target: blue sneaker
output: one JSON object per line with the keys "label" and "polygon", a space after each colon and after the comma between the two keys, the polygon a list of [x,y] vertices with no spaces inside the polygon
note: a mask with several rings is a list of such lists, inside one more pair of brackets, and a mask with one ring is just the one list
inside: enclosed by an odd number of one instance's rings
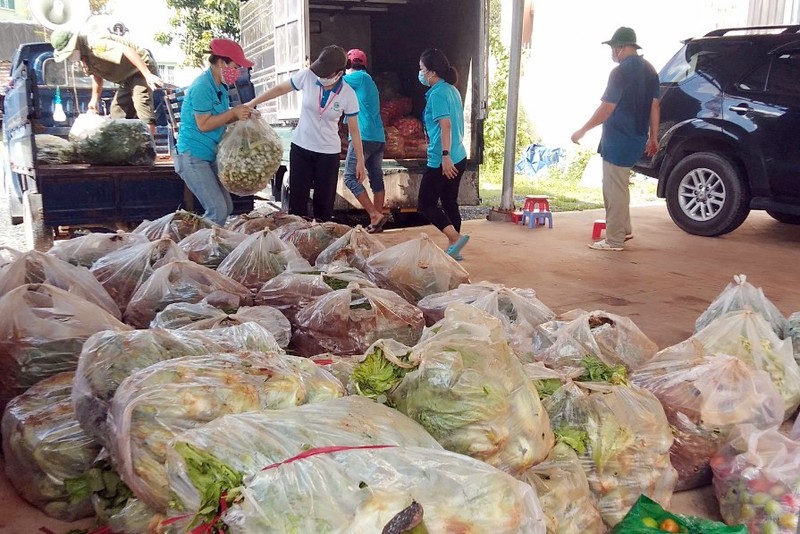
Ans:
{"label": "blue sneaker", "polygon": [[460,252],[470,239],[470,235],[462,235],[458,241],[454,244],[448,247],[446,253],[458,261],[464,260],[460,254]]}

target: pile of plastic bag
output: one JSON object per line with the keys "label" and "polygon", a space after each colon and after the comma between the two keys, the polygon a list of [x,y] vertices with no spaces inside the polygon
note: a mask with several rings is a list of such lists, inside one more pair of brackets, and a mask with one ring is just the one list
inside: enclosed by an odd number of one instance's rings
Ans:
{"label": "pile of plastic bag", "polygon": [[216,226],[206,219],[194,213],[183,210],[177,210],[176,212],[167,214],[155,220],[151,221],[145,220],[131,233],[145,235],[149,240],[154,241],[167,237],[178,243],[190,235],[202,229],[212,228]]}
{"label": "pile of plastic bag", "polygon": [[283,242],[293,245],[304,259],[313,265],[321,253],[338,239],[344,236],[352,229],[348,226],[332,222],[326,222],[322,223],[303,221],[284,225],[276,229],[275,233]]}
{"label": "pile of plastic bag", "polygon": [[147,237],[141,234],[119,232],[115,233],[92,233],[67,240],[56,241],[54,245],[47,253],[71,264],[91,268],[98,259],[114,251],[133,245],[147,243]]}
{"label": "pile of plastic bag", "polygon": [[186,237],[177,244],[186,253],[189,260],[215,270],[219,265],[239,244],[246,239],[246,235],[219,227],[200,229]]}
{"label": "pile of plastic bag", "polygon": [[258,208],[249,213],[239,215],[229,220],[226,224],[227,229],[241,233],[250,234],[266,230],[274,230],[279,227],[287,224],[305,221],[302,217],[284,212],[268,208]]}
{"label": "pile of plastic bag", "polygon": [[359,225],[349,231],[332,243],[317,256],[316,263],[317,267],[332,265],[336,265],[354,268],[365,272],[368,258],[386,248],[379,240]]}

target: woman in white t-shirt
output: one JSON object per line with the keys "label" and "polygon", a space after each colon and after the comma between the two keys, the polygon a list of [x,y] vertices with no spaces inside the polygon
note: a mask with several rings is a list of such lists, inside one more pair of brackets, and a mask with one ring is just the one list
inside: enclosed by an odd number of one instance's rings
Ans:
{"label": "woman in white t-shirt", "polygon": [[347,64],[347,55],[341,47],[333,45],[324,48],[315,62],[307,69],[300,70],[289,79],[274,86],[246,104],[253,107],[293,91],[302,91],[302,104],[298,124],[293,133],[290,155],[289,184],[290,190],[289,213],[308,217],[307,207],[311,189],[313,188],[313,218],[327,222],[332,216],[338,179],[341,145],[338,129],[339,121],[343,113],[346,118],[357,159],[357,177],[362,180],[366,173],[361,139],[359,133],[357,117],[359,110],[358,99],[353,89],[342,80]]}

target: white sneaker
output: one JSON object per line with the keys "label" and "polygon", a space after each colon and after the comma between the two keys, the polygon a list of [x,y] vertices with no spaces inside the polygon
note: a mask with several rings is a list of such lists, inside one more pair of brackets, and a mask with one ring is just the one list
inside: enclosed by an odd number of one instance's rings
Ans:
{"label": "white sneaker", "polygon": [[588,245],[591,249],[595,250],[618,251],[624,251],[623,247],[612,246],[612,245],[608,243],[606,239],[602,239],[602,240],[592,243]]}

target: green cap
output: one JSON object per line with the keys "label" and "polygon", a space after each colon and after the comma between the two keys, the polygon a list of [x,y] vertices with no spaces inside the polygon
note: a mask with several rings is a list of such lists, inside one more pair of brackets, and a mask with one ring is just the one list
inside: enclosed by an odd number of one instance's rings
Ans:
{"label": "green cap", "polygon": [[603,44],[607,44],[613,46],[631,45],[638,49],[642,48],[637,43],[635,31],[631,28],[627,27],[619,27],[614,33],[611,39],[602,43]]}
{"label": "green cap", "polygon": [[78,33],[66,30],[58,30],[53,32],[50,40],[54,50],[53,57],[56,62],[62,62],[68,58],[76,48]]}

